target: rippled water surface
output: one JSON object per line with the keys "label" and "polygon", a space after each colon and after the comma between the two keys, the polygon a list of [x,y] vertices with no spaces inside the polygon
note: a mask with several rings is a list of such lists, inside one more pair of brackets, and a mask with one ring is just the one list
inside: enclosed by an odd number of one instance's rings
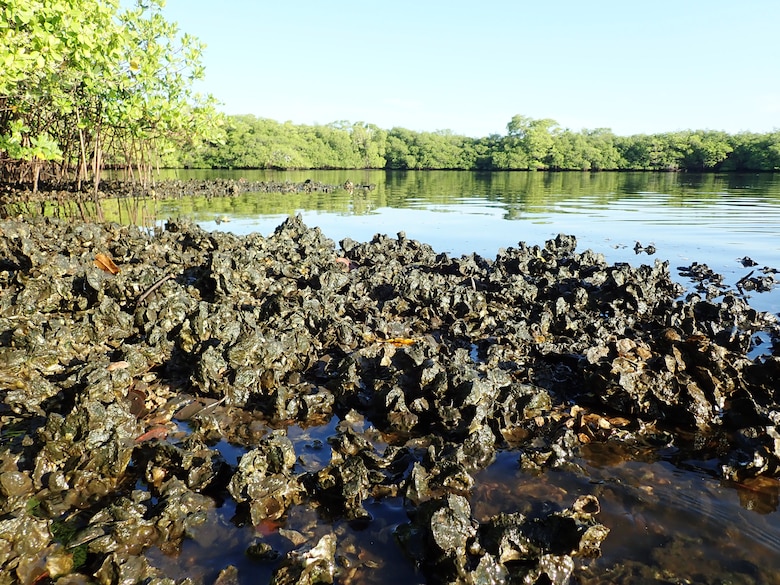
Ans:
{"label": "rippled water surface", "polygon": [[[363,242],[379,232],[394,235],[399,231],[453,255],[476,253],[492,259],[499,250],[519,243],[540,244],[560,233],[575,234],[581,251],[588,247],[605,255],[608,262],[648,263],[656,259],[667,260],[678,281],[691,285],[676,269],[694,262],[706,263],[732,286],[745,276],[764,274],[763,268],[780,268],[780,176],[769,174],[746,175],[523,173],[408,172],[398,173],[351,171],[270,173],[236,171],[220,175],[234,179],[303,181],[307,179],[332,184],[371,184],[372,189],[326,194],[247,194],[235,198],[210,200],[190,198],[160,203],[159,217],[191,216],[206,229],[269,234],[290,214],[301,214],[306,225],[319,227],[336,242],[346,237]],[[493,464],[478,475],[471,502],[476,519],[505,511],[521,510],[548,501],[568,507],[579,494],[595,494],[601,502],[600,520],[612,530],[603,547],[604,556],[581,574],[583,583],[780,583],[780,483],[772,479],[755,479],[738,485],[722,482],[707,446],[687,449],[670,446],[641,449],[591,443],[582,450],[579,471],[551,471],[540,477],[521,473],[516,452],[504,450]],[[368,528],[340,527],[342,537],[355,543],[370,564],[372,556],[390,559],[393,570],[371,578],[385,583],[421,581],[393,543],[392,528],[405,520],[401,502],[391,499],[367,505],[376,520]],[[248,563],[241,554],[252,537],[252,528],[237,529],[230,508],[216,509],[212,524],[200,543],[197,537],[187,544],[180,560],[157,558],[158,563],[178,563],[186,575],[186,554],[231,556],[235,564]],[[292,428],[288,432],[299,453],[309,453],[309,465],[318,465],[316,446],[324,443],[339,421],[333,420],[328,426],[308,431]],[[780,313],[780,295],[777,285],[770,293],[747,293],[753,307]],[[306,510],[292,510],[287,522],[290,529],[310,522]],[[179,178],[215,176],[180,172]],[[655,254],[649,257],[644,247],[655,246]],[[224,535],[215,552],[213,538]]]}

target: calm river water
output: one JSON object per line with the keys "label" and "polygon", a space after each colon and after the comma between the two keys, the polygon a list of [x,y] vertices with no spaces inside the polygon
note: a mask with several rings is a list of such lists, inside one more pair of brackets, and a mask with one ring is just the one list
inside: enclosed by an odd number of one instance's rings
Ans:
{"label": "calm river water", "polygon": [[[191,217],[207,230],[270,234],[288,215],[300,213],[308,226],[319,226],[330,239],[370,240],[376,232],[394,235],[400,231],[453,256],[475,252],[491,259],[499,250],[523,242],[540,245],[560,232],[577,236],[580,251],[589,248],[604,254],[609,262],[650,263],[656,258],[669,261],[673,275],[686,284],[676,267],[705,262],[731,286],[751,272],[761,276],[763,267],[780,268],[780,175],[762,174],[743,175],[624,173],[505,173],[332,171],[278,172],[244,171],[227,172],[171,171],[168,177],[203,179],[217,177],[299,182],[309,179],[330,184],[374,184],[372,190],[323,194],[250,194],[224,199],[187,198],[159,203],[157,217]],[[471,503],[476,516],[518,509],[518,502],[571,501],[570,493],[596,493],[602,504],[600,520],[613,531],[603,545],[604,556],[591,567],[583,583],[780,583],[780,483],[770,478],[735,486],[719,481],[716,460],[700,460],[675,448],[641,450],[593,444],[583,449],[581,465],[587,476],[558,470],[543,477],[525,477],[518,467],[517,453],[505,452],[478,477]],[[365,547],[375,547],[378,555],[397,557],[398,572],[385,582],[420,581],[386,536],[365,532]],[[780,285],[769,293],[750,293],[749,302],[758,309],[780,313]],[[371,512],[391,523],[404,521],[397,501]],[[635,243],[656,248],[654,256],[635,252]],[[333,431],[333,424],[318,431],[323,438]],[[745,267],[747,256],[758,264]]]}

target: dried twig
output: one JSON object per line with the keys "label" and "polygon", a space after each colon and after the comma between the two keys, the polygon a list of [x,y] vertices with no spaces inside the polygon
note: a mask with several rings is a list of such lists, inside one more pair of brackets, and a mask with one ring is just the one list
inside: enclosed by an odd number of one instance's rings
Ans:
{"label": "dried twig", "polygon": [[174,274],[168,274],[161,278],[157,281],[142,294],[141,294],[136,303],[136,308],[150,295],[158,289],[165,282],[170,279],[174,278]]}
{"label": "dried twig", "polygon": [[193,414],[193,417],[197,416],[209,409],[214,408],[219,405],[225,402],[228,397],[226,394],[222,398],[210,404],[206,405],[200,410]]}

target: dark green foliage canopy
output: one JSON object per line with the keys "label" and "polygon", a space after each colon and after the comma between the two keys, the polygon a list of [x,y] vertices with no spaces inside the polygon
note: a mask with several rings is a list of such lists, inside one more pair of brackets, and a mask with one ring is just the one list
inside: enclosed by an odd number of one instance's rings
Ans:
{"label": "dark green foliage canopy", "polygon": [[692,130],[646,135],[619,136],[604,128],[576,131],[561,128],[553,119],[536,120],[517,114],[507,125],[507,135],[475,138],[455,134],[449,131],[420,132],[398,127],[386,131],[362,122],[352,123],[342,121],[323,126],[298,125],[245,115],[229,117],[226,143],[178,152],[178,165],[197,168],[322,169],[346,168],[458,170],[540,170],[769,171],[780,170],[780,131],[765,134],[743,133],[732,135],[720,131]]}

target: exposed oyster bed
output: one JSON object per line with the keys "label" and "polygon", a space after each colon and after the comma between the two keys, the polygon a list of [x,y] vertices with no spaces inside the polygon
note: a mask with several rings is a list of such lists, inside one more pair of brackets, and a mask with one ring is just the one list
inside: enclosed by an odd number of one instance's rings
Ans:
{"label": "exposed oyster bed", "polygon": [[[780,467],[777,394],[780,366],[776,317],[749,308],[738,292],[715,287],[717,276],[694,264],[703,292],[688,294],[670,278],[668,265],[608,265],[600,254],[576,251],[575,237],[562,235],[540,247],[520,244],[489,260],[475,255],[453,259],[407,237],[376,236],[371,242],[331,241],[293,217],[268,237],[208,233],[188,223],[171,223],[157,236],[132,227],[46,220],[5,220],[0,230],[0,583],[169,583],[255,583],[265,575],[272,583],[393,582],[399,578],[435,583],[592,583],[645,578],[626,564],[610,575],[592,568],[611,529],[600,522],[599,491],[561,494],[545,483],[517,485],[513,492],[540,491],[535,502],[499,511],[473,503],[476,491],[489,498],[490,483],[475,481],[498,457],[511,453],[523,475],[541,477],[552,468],[578,473],[580,450],[608,446],[640,449],[674,442],[708,444],[724,482],[777,477]],[[240,564],[224,552],[237,544],[222,537],[250,527]],[[184,558],[187,541],[197,541],[210,559]],[[359,537],[369,529],[381,539],[382,555]],[[770,340],[762,356],[752,357],[757,333]]]}

